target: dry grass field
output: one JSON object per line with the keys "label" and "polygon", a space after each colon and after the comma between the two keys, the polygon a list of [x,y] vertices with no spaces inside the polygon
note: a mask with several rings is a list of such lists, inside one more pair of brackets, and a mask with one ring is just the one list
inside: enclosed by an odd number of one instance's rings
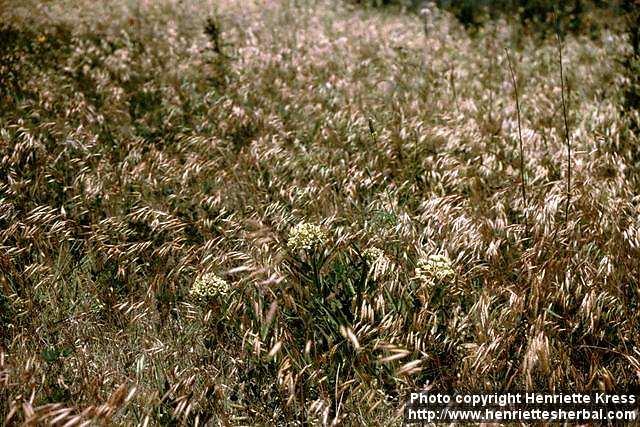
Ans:
{"label": "dry grass field", "polygon": [[335,0],[211,1],[182,0],[0,1],[0,425],[216,425],[297,424],[399,425],[407,392],[426,387],[464,391],[538,390],[627,390],[640,384],[640,143],[636,126],[638,113],[623,107],[629,76],[624,61],[632,50],[621,21],[613,19],[593,34],[577,33],[539,38],[506,17],[490,21],[470,34],[447,11],[432,9],[422,15]]}

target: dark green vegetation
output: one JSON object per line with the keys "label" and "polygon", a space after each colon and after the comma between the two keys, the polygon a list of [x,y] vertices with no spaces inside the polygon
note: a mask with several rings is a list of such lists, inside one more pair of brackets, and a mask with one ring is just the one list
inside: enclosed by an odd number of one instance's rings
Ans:
{"label": "dark green vegetation", "polygon": [[[423,17],[332,1],[229,2],[216,6],[188,0],[143,2],[70,0],[54,2],[0,2],[0,419],[14,423],[199,424],[315,423],[399,424],[405,393],[430,383],[444,389],[487,391],[535,389],[624,390],[638,384],[640,373],[640,159],[637,135],[637,48],[633,49],[633,11],[594,32],[562,31],[564,86],[560,82],[559,45],[554,33],[527,35],[520,18],[489,20],[469,33],[449,12],[434,9]],[[518,89],[523,153],[521,157],[517,107],[505,49],[509,49]],[[202,277],[216,277],[212,286],[189,292]],[[320,224],[301,235],[289,233],[300,223]],[[569,144],[572,152],[570,198],[567,194]]]}

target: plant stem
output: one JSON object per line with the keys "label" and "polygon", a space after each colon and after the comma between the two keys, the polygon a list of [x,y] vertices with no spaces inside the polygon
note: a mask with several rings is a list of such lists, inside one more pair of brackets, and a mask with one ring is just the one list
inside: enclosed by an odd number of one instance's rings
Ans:
{"label": "plant stem", "polygon": [[520,160],[521,189],[524,207],[525,223],[525,229],[528,230],[528,225],[526,209],[528,204],[526,193],[526,187],[524,169],[524,157],[523,142],[521,128],[521,117],[519,99],[518,88],[515,74],[508,49],[504,48],[507,56],[508,64],[514,89],[514,95],[516,103],[519,142]]}
{"label": "plant stem", "polygon": [[567,148],[567,186],[566,190],[567,196],[567,200],[565,210],[565,223],[568,223],[568,214],[571,201],[571,189],[572,167],[571,148],[565,98],[565,89],[563,65],[563,56],[562,43],[559,31],[556,31],[556,34],[558,42],[558,47],[560,68],[561,90],[561,95],[563,116],[565,132],[564,137]]}

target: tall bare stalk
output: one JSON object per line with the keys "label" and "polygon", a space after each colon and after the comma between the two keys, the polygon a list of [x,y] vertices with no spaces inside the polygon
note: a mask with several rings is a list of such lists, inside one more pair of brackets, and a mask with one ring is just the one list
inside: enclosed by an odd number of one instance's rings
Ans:
{"label": "tall bare stalk", "polygon": [[514,90],[514,95],[516,103],[518,129],[520,160],[521,189],[525,215],[525,227],[528,231],[528,225],[526,209],[528,204],[526,193],[526,187],[524,169],[524,157],[523,142],[521,128],[521,114],[520,109],[518,89],[516,77],[512,64],[511,58],[508,49],[504,48],[506,53]]}
{"label": "tall bare stalk", "polygon": [[566,187],[567,198],[565,210],[565,223],[568,223],[568,214],[571,201],[571,187],[572,169],[571,146],[566,107],[565,94],[565,87],[563,65],[563,56],[562,43],[559,31],[557,29],[556,33],[558,44],[559,62],[560,68],[561,90],[561,95],[563,116],[565,131],[564,137],[567,150],[567,189]]}

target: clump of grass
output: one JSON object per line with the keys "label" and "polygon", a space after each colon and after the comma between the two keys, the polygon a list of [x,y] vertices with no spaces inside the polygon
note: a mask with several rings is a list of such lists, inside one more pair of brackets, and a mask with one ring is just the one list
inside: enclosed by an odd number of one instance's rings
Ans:
{"label": "clump of grass", "polygon": [[[8,424],[239,424],[332,423],[389,424],[401,422],[404,395],[417,388],[494,391],[516,389],[624,390],[637,383],[640,255],[636,135],[622,113],[625,37],[613,26],[597,37],[565,36],[563,79],[558,81],[557,42],[518,33],[504,21],[488,22],[471,36],[446,12],[432,8],[427,35],[419,17],[373,9],[360,10],[334,0],[253,6],[245,2],[227,2],[214,12],[195,1],[81,2],[27,2],[0,9],[1,29],[10,33],[11,44],[0,45],[0,68],[11,71],[0,113],[0,415]],[[513,102],[507,57],[487,51],[491,46],[518,54],[517,102]],[[564,177],[567,128],[572,132],[571,210],[566,212],[567,181]],[[556,107],[563,88],[572,96],[564,118]]]}

